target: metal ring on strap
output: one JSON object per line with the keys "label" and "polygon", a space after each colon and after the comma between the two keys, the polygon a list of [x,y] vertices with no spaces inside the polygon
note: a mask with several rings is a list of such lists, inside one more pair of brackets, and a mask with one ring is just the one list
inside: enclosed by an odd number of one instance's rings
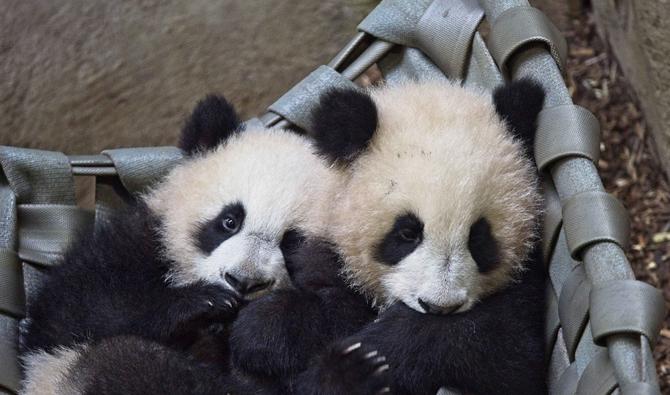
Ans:
{"label": "metal ring on strap", "polygon": [[563,337],[565,341],[570,361],[574,361],[577,348],[579,341],[588,321],[589,303],[589,298],[591,287],[582,265],[577,265],[572,271],[564,283],[559,298],[558,312],[561,324]]}
{"label": "metal ring on strap", "polygon": [[21,317],[24,315],[25,303],[25,298],[23,286],[23,277],[21,264],[16,253],[10,250],[4,248],[0,248],[0,313],[7,314],[16,317]]}
{"label": "metal ring on strap", "polygon": [[484,13],[477,0],[463,0],[459,1],[445,0],[435,0],[427,9],[417,24],[416,35],[417,44],[450,78],[462,79],[465,73],[465,66],[472,44],[474,33],[483,17]]}
{"label": "metal ring on strap", "polygon": [[627,212],[621,202],[613,196],[605,192],[599,191],[591,191],[574,195],[565,201],[563,207],[563,222],[566,235],[566,240],[572,256],[575,260],[580,260],[581,253],[584,248],[594,243],[605,241],[616,243],[623,249],[627,246],[629,238],[629,220]]}
{"label": "metal ring on strap", "polygon": [[24,204],[18,206],[19,230],[19,257],[24,260],[49,266],[62,257],[62,254],[79,230],[93,224],[94,213],[74,206],[66,205],[36,205]]}
{"label": "metal ring on strap", "polygon": [[662,292],[649,284],[634,280],[618,280],[595,286],[591,292],[590,303],[591,332],[595,343],[602,346],[606,346],[606,338],[612,334],[627,333],[632,333],[644,335],[653,344],[661,328],[665,314],[665,306]]}
{"label": "metal ring on strap", "polygon": [[288,91],[269,107],[269,110],[280,115],[294,124],[307,131],[312,130],[312,119],[313,109],[318,105],[321,95],[332,88],[348,88],[357,89],[357,86],[330,67],[322,65]]}
{"label": "metal ring on strap", "polygon": [[600,129],[599,121],[591,112],[584,108],[576,105],[563,105],[543,109],[538,116],[538,122],[534,150],[536,162],[539,169],[543,170],[553,162],[564,157],[573,156],[585,157],[596,163],[599,157]]}
{"label": "metal ring on strap", "polygon": [[576,395],[608,395],[617,387],[617,381],[614,370],[611,364],[607,351],[603,350],[594,355],[592,359],[583,372],[577,386]]}
{"label": "metal ring on strap", "polygon": [[563,70],[567,55],[567,43],[558,30],[544,13],[534,7],[522,6],[509,9],[497,17],[491,28],[489,47],[493,56],[501,69],[505,71],[507,61],[514,52],[527,44],[534,42],[540,42],[546,44],[559,67]]}

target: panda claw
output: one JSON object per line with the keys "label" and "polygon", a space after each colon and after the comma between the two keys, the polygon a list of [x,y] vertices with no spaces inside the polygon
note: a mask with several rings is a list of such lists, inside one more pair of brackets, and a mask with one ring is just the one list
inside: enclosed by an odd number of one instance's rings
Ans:
{"label": "panda claw", "polygon": [[376,369],[374,373],[374,375],[380,375],[385,372],[389,370],[390,368],[389,364],[384,364]]}
{"label": "panda claw", "polygon": [[391,392],[390,387],[386,386],[388,387],[384,387],[377,392],[377,394],[384,394],[389,393]]}
{"label": "panda claw", "polygon": [[376,358],[371,362],[375,365],[378,365],[384,362],[386,362],[386,357],[384,356],[380,356]]}
{"label": "panda claw", "polygon": [[365,354],[364,357],[366,359],[370,359],[377,356],[378,355],[378,351],[376,349]]}
{"label": "panda claw", "polygon": [[360,341],[349,346],[343,350],[342,355],[347,355],[354,351],[358,349],[362,346],[362,343]]}

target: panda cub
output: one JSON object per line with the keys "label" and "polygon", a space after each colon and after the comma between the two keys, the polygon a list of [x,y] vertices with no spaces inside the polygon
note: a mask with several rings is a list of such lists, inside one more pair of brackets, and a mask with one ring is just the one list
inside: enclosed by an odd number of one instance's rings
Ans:
{"label": "panda cub", "polygon": [[[243,303],[270,291],[291,285],[284,259],[303,239],[323,235],[327,210],[324,205],[340,185],[341,176],[318,156],[310,140],[289,131],[250,128],[243,130],[233,109],[222,97],[210,96],[197,106],[183,130],[180,145],[187,158],[172,170],[162,182],[128,208],[97,228],[90,236],[83,235],[69,247],[61,264],[50,270],[34,301],[30,304],[21,336],[21,353],[25,368],[24,392],[29,394],[46,393],[68,393],[67,380],[85,373],[81,368],[89,368],[96,363],[83,363],[94,356],[119,362],[118,367],[152,377],[148,372],[155,358],[139,359],[133,350],[165,355],[163,362],[184,357],[156,350],[191,350],[212,325],[230,323]],[[101,350],[117,350],[106,358]]]}
{"label": "panda cub", "polygon": [[[409,82],[365,92],[354,90],[335,90],[324,96],[316,113],[314,134],[320,150],[348,179],[331,206],[329,243],[307,243],[314,255],[331,262],[288,267],[298,281],[297,289],[270,293],[245,307],[232,327],[232,354],[236,364],[259,375],[299,381],[312,354],[325,344],[343,338],[372,346],[387,357],[394,394],[435,394],[441,386],[472,394],[546,393],[544,351],[544,274],[537,243],[541,208],[537,172],[531,156],[536,120],[544,101],[544,89],[530,80],[519,80],[498,88],[492,96],[443,81]],[[252,331],[243,330],[273,308],[302,310],[300,322],[277,315]],[[260,359],[250,352],[269,341],[277,345]],[[379,313],[373,316],[356,299],[365,299]],[[291,331],[310,336],[291,337]]]}

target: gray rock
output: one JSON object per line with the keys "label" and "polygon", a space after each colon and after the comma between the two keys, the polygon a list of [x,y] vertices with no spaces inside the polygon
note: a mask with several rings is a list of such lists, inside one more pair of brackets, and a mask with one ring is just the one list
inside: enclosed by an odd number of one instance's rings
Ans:
{"label": "gray rock", "polygon": [[593,4],[597,25],[602,36],[606,38],[619,61],[624,73],[631,83],[639,98],[648,124],[652,132],[661,158],[667,174],[670,174],[670,39],[670,0],[594,0]]}
{"label": "gray rock", "polygon": [[224,93],[237,106],[245,117],[258,114],[290,87],[319,65],[327,62],[355,33],[355,27],[374,2],[362,0],[345,2],[334,0],[131,0],[117,1],[95,0],[3,0],[0,16],[0,144],[56,150],[72,153],[94,153],[106,148],[117,147],[174,144],[182,121],[199,98],[210,92]]}

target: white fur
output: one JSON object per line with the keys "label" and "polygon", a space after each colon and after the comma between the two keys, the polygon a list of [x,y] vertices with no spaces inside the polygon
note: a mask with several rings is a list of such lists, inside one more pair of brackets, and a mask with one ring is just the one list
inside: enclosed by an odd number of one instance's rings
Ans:
{"label": "white fur", "polygon": [[[306,138],[285,130],[256,129],[245,131],[234,136],[216,150],[186,161],[175,169],[145,199],[149,207],[163,220],[162,237],[166,256],[176,263],[170,275],[174,285],[182,285],[201,280],[227,285],[222,276],[226,272],[239,273],[275,280],[273,288],[286,287],[288,278],[279,244],[285,231],[292,227],[312,236],[323,236],[325,232],[326,203],[335,192],[341,176],[315,154],[313,144]],[[241,231],[218,246],[211,254],[204,254],[196,245],[194,236],[199,225],[217,216],[223,207],[236,201],[243,204],[246,214]]]}
{"label": "white fur", "polygon": [[[537,191],[537,177],[530,161],[523,154],[521,145],[513,139],[496,113],[489,93],[467,90],[454,83],[438,81],[408,82],[392,87],[382,87],[370,92],[378,110],[379,124],[368,149],[349,167],[349,180],[339,195],[331,218],[333,237],[346,261],[344,272],[354,286],[360,288],[382,307],[399,300],[420,312],[419,299],[443,307],[465,304],[458,311],[466,310],[482,297],[508,284],[520,269],[535,235],[540,200]],[[376,248],[393,225],[396,217],[410,211],[424,221],[424,240],[418,248],[393,267],[377,261],[375,257]],[[492,272],[480,274],[467,246],[470,226],[481,217],[487,217],[501,251],[501,261]]]}
{"label": "white fur", "polygon": [[60,347],[56,349],[51,353],[44,351],[39,351],[25,355],[22,360],[26,374],[21,392],[24,395],[76,395],[81,392],[72,384],[68,375],[82,353],[86,348],[86,346],[78,346],[71,348]]}

